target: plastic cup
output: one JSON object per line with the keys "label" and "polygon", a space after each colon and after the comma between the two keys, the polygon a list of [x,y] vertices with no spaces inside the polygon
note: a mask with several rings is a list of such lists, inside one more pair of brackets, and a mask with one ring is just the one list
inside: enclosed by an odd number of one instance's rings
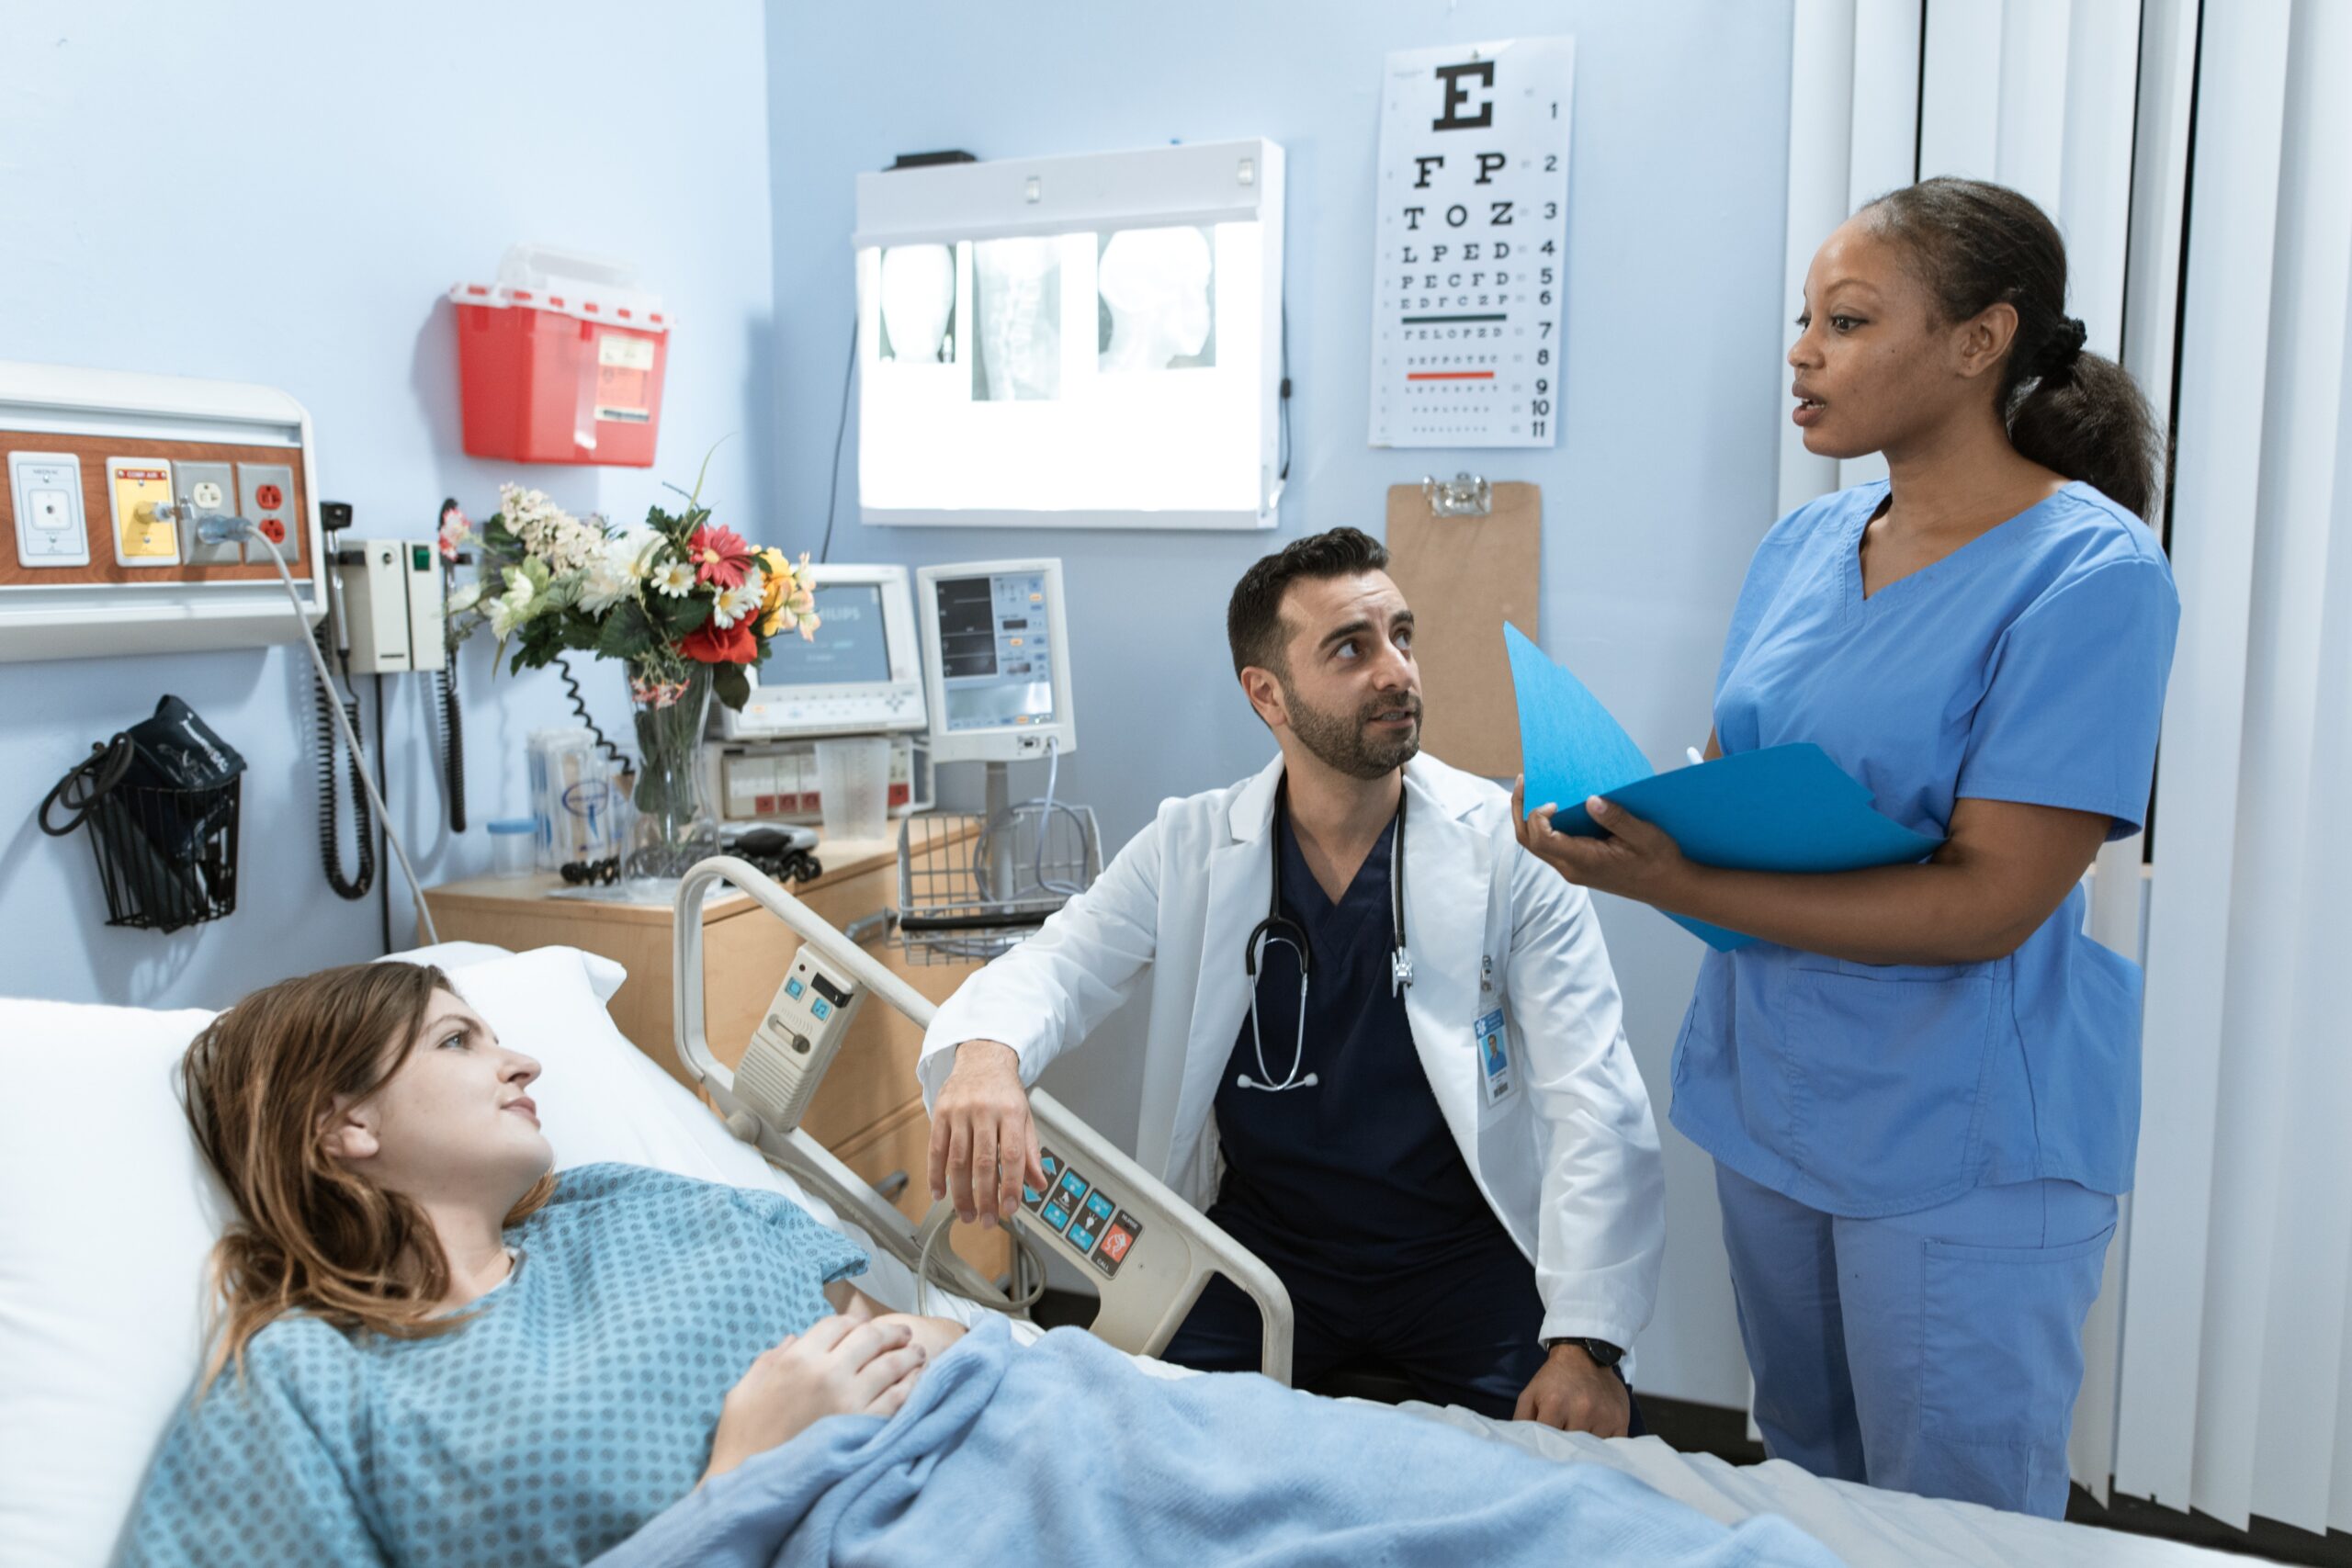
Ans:
{"label": "plastic cup", "polygon": [[815,748],[823,837],[829,840],[881,840],[888,831],[888,799],[892,744],[886,736],[818,739]]}
{"label": "plastic cup", "polygon": [[532,817],[492,820],[486,825],[492,849],[493,875],[503,877],[527,875],[534,870],[537,822]]}

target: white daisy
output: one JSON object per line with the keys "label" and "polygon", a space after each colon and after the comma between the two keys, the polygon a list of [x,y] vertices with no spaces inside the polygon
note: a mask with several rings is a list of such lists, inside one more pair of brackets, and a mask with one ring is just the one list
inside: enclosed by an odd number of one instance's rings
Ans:
{"label": "white daisy", "polygon": [[764,596],[764,582],[760,573],[754,569],[737,587],[722,590],[717,598],[713,616],[715,623],[721,627],[729,627],[746,616],[757,614],[763,606]]}
{"label": "white daisy", "polygon": [[695,586],[695,571],[688,562],[673,561],[655,570],[651,579],[652,586],[664,594],[673,597],[683,597]]}

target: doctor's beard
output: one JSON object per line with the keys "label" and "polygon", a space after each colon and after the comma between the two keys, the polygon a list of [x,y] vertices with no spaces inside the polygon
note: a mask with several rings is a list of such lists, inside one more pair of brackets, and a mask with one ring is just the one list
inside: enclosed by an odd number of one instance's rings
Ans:
{"label": "doctor's beard", "polygon": [[[1349,777],[1375,779],[1403,765],[1418,753],[1422,701],[1416,694],[1376,698],[1350,716],[1320,709],[1308,703],[1285,682],[1284,694],[1293,733],[1315,758]],[[1398,735],[1377,735],[1370,728],[1379,716],[1408,711],[1414,723]]]}

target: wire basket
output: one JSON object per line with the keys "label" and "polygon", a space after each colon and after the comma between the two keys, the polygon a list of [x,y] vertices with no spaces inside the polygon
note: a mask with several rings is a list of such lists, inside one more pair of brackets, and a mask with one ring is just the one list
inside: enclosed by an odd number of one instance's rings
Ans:
{"label": "wire basket", "polygon": [[[119,737],[115,745],[94,747],[91,758],[63,780],[42,807],[41,827],[57,837],[85,824],[107,903],[107,925],[168,932],[228,915],[234,910],[242,774],[232,775],[225,784],[198,788],[171,787],[128,782],[128,748]],[[49,807],[59,803],[75,810],[62,827],[49,821]]]}
{"label": "wire basket", "polygon": [[1027,938],[1069,899],[1091,886],[1101,871],[1100,834],[1090,808],[1057,803],[1052,806],[1023,805],[992,821],[976,814],[929,814],[906,818],[900,822],[896,940],[916,963],[987,962]]}

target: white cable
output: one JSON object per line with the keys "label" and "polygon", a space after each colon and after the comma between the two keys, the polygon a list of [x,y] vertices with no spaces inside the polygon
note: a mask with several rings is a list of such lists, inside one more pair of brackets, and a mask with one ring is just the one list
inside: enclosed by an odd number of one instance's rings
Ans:
{"label": "white cable", "polygon": [[359,763],[357,771],[375,814],[410,885],[429,944],[440,942],[423,889],[366,762],[365,753],[340,701],[334,700],[333,680],[308,628],[308,616],[286,562],[275,543],[245,519],[222,519],[236,525],[236,532],[221,536],[260,542],[268,549],[305,634],[297,639],[311,660],[323,688],[330,694],[327,704],[345,741]]}

